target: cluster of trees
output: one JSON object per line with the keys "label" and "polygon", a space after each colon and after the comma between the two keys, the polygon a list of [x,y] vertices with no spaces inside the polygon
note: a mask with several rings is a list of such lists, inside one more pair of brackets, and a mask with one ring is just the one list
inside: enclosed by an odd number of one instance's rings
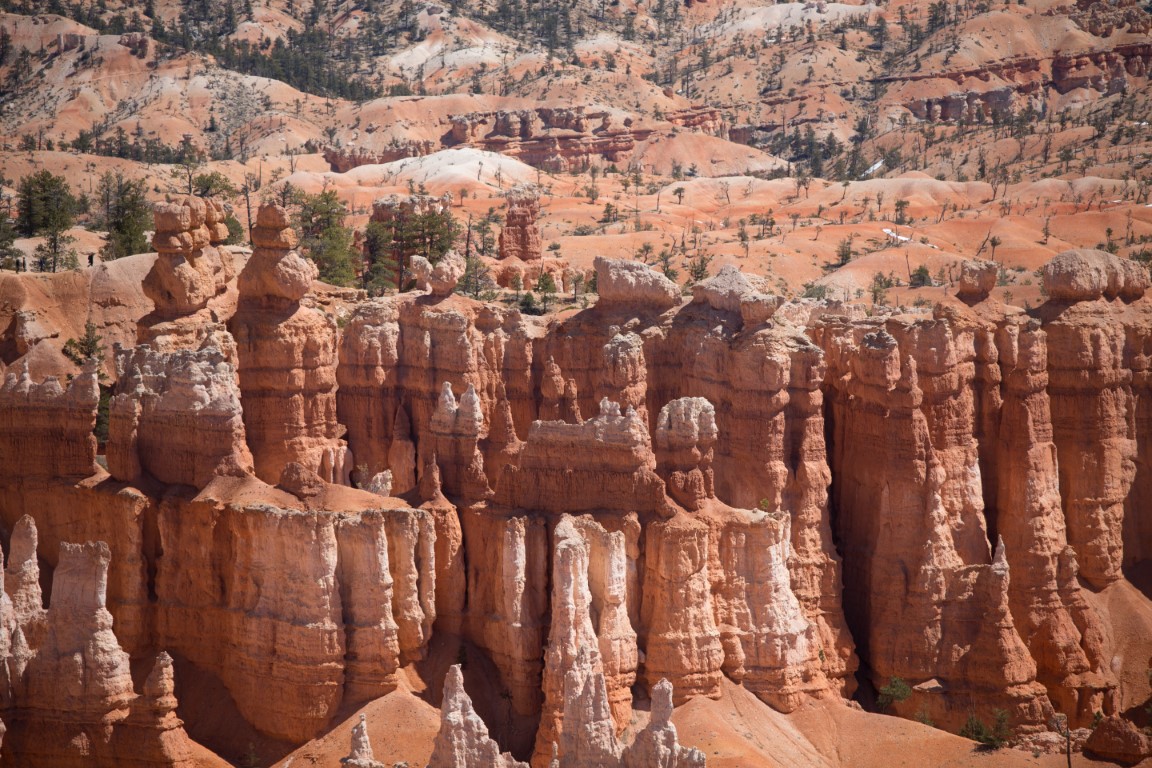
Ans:
{"label": "cluster of trees", "polygon": [[[145,23],[139,11],[133,11],[127,15],[120,11],[109,17],[107,3],[102,0],[95,2],[52,0],[0,0],[0,11],[26,15],[53,14],[73,19],[96,30],[100,34],[117,35],[132,31],[145,31]],[[150,0],[146,5],[146,10],[154,6]]]}
{"label": "cluster of trees", "polygon": [[108,231],[108,241],[101,253],[102,260],[107,261],[134,254],[147,252],[150,247],[144,232],[151,229],[152,221],[151,209],[146,196],[146,186],[143,180],[128,180],[120,173],[107,172],[102,176],[97,190],[95,202],[97,207],[96,226]]}
{"label": "cluster of trees", "polygon": [[[0,209],[0,268],[53,272],[77,268],[79,264],[74,238],[68,232],[82,214],[90,214],[92,228],[107,232],[107,241],[100,253],[102,262],[150,251],[147,233],[152,228],[152,212],[145,181],[128,179],[121,172],[106,172],[99,178],[93,197],[75,194],[65,178],[44,170],[23,177],[16,185],[17,193],[15,217],[10,209]],[[206,197],[235,195],[236,191],[227,178],[216,172],[190,176],[190,192]],[[43,237],[43,242],[36,247],[30,264],[13,245],[17,237]],[[230,215],[226,221],[230,234],[229,244],[243,242],[245,233],[240,222]],[[8,185],[9,181],[0,177],[0,185]]]}
{"label": "cluster of trees", "polygon": [[82,206],[65,179],[43,170],[22,178],[17,186],[18,200],[18,212],[16,220],[16,230],[24,237],[42,236],[45,241],[36,247],[34,254],[34,265],[38,272],[55,272],[61,269],[72,269],[78,266],[76,251],[71,246],[76,239],[67,234]]}
{"label": "cluster of trees", "polygon": [[253,10],[250,0],[216,2],[212,0],[183,0],[181,14],[170,29],[157,18],[153,20],[152,35],[155,39],[187,50],[213,54],[221,66],[243,73],[280,80],[302,91],[319,95],[362,101],[380,96],[380,89],[356,75],[360,59],[332,33],[331,12],[324,0],[314,0],[309,11],[303,15],[303,29],[289,29],[284,36],[273,41],[266,38],[257,44],[229,39],[241,17],[252,18]]}
{"label": "cluster of trees", "polygon": [[[397,217],[387,222],[374,221],[369,223],[365,235],[363,286],[371,295],[379,295],[387,290],[408,290],[411,286],[411,258],[418,255],[435,264],[455,245],[461,234],[461,227],[448,210],[437,206],[419,207],[409,215]],[[473,264],[474,276],[469,276],[472,283],[480,278],[474,274],[477,267]]]}
{"label": "cluster of trees", "polygon": [[119,125],[110,135],[105,135],[105,126],[94,125],[90,130],[81,130],[69,146],[62,143],[61,149],[73,149],[79,152],[159,164],[177,164],[192,161],[201,155],[189,136],[176,146],[167,145],[157,138],[149,138],[144,135],[142,126],[138,126],[136,130],[130,134]]}
{"label": "cluster of trees", "polygon": [[205,46],[214,55],[222,66],[243,73],[280,80],[304,92],[359,101],[375,98],[381,95],[381,90],[376,86],[353,74],[353,67],[343,63],[332,54],[331,37],[322,29],[308,29],[298,32],[290,29],[285,36],[268,45],[253,45],[249,42],[228,40]]}
{"label": "cluster of trees", "polygon": [[334,189],[326,189],[310,195],[285,182],[266,198],[291,209],[295,226],[299,234],[301,252],[316,264],[321,281],[338,286],[363,288],[374,297],[390,291],[408,291],[413,285],[411,262],[413,256],[420,255],[435,264],[456,245],[461,233],[460,227],[449,211],[431,207],[414,211],[411,215],[399,217],[389,222],[371,221],[365,231],[361,247],[356,244],[352,229],[345,224],[349,211]]}

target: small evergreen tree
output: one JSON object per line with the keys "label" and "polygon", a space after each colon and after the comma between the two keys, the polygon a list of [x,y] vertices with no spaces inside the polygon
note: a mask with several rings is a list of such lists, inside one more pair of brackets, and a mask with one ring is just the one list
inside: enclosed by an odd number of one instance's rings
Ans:
{"label": "small evergreen tree", "polygon": [[970,739],[992,749],[999,749],[1005,746],[1011,737],[1011,732],[1008,722],[1008,714],[1005,710],[997,709],[994,713],[993,725],[990,727],[972,712],[959,732],[960,736]]}
{"label": "small evergreen tree", "polygon": [[491,270],[476,253],[468,253],[465,257],[465,271],[457,285],[456,291],[474,299],[489,300],[495,296],[496,284],[491,275]]}
{"label": "small evergreen tree", "polygon": [[901,702],[908,698],[911,694],[911,688],[901,677],[892,677],[887,684],[879,689],[879,695],[877,699],[877,706],[882,711],[889,709],[893,703]]}
{"label": "small evergreen tree", "polygon": [[693,284],[703,281],[708,275],[709,267],[714,257],[706,253],[702,252],[694,258],[686,262],[689,278],[689,284]]}
{"label": "small evergreen tree", "polygon": [[519,308],[522,313],[528,315],[539,315],[544,314],[544,310],[538,306],[535,296],[531,291],[527,291],[521,298]]}
{"label": "small evergreen tree", "polygon": [[15,269],[17,260],[21,256],[20,251],[13,246],[18,234],[14,223],[6,211],[0,210],[0,269]]}
{"label": "small evergreen tree", "polygon": [[108,382],[103,367],[106,351],[102,336],[98,335],[95,324],[89,321],[85,325],[85,334],[78,339],[69,337],[62,349],[63,355],[80,368],[89,361],[96,362],[100,394],[95,425],[93,431],[101,448],[106,444],[108,437],[110,403],[112,388]]}
{"label": "small evergreen tree", "polygon": [[241,245],[245,243],[247,239],[247,233],[242,223],[233,215],[229,213],[224,222],[228,229],[229,235],[223,244],[230,245]]}
{"label": "small evergreen tree", "polygon": [[547,312],[557,288],[555,281],[551,273],[547,272],[542,272],[537,281],[536,289],[540,294],[540,306],[542,314]]}
{"label": "small evergreen tree", "polygon": [[63,232],[73,225],[78,203],[64,177],[54,175],[46,169],[22,178],[18,186],[18,210],[17,229],[25,238],[54,232]]}
{"label": "small evergreen tree", "polygon": [[146,184],[142,181],[133,181],[125,179],[122,174],[107,172],[101,178],[97,192],[97,223],[108,231],[108,241],[101,252],[101,258],[106,261],[149,251],[149,245],[145,233],[150,227],[152,222],[151,210],[146,197]]}
{"label": "small evergreen tree", "polygon": [[192,180],[192,186],[193,194],[201,197],[210,198],[220,197],[225,198],[230,198],[238,195],[238,190],[227,177],[218,171],[195,175]]}
{"label": "small evergreen tree", "polygon": [[332,285],[346,287],[354,285],[357,276],[352,249],[352,231],[344,226],[346,209],[334,190],[326,190],[314,195],[302,195],[299,212],[296,217],[298,229],[301,233],[301,245],[306,255],[316,263],[321,280]]}

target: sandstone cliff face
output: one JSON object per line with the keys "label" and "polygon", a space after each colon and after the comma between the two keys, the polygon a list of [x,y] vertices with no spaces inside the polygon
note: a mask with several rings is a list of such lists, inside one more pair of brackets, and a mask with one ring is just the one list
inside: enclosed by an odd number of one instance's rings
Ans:
{"label": "sandstone cliff face", "polygon": [[[484,418],[474,435],[459,435],[466,442],[476,439],[482,452],[498,452],[511,443],[511,432],[523,437],[535,413],[532,367],[533,352],[529,329],[517,312],[489,307],[459,296],[438,297],[403,294],[397,297],[370,301],[357,308],[343,332],[337,376],[339,387],[337,401],[339,420],[348,426],[348,442],[358,464],[366,467],[370,476],[387,468],[393,472],[393,494],[412,490],[433,451],[431,428],[433,414],[441,405],[446,381],[455,397],[463,396],[472,386]],[[462,468],[449,469],[444,462],[444,491],[450,498],[462,495]],[[490,435],[494,411],[498,409],[504,414],[503,431]],[[489,475],[490,487],[498,479]]]}
{"label": "sandstone cliff face", "polygon": [[[259,252],[240,280],[242,302],[232,326],[243,341],[231,356],[219,346],[226,333],[189,348],[143,345],[116,353],[121,378],[113,402],[108,476],[94,467],[95,374],[87,370],[65,387],[12,369],[0,393],[9,464],[0,471],[0,519],[13,533],[0,612],[0,652],[19,661],[5,684],[17,700],[37,663],[53,681],[68,661],[36,593],[39,564],[55,569],[53,589],[61,586],[62,541],[106,540],[112,564],[92,566],[106,587],[86,626],[98,635],[114,620],[119,652],[107,644],[107,696],[80,699],[88,717],[104,706],[142,739],[176,744],[171,666],[162,656],[142,695],[117,682],[122,653],[150,661],[160,647],[224,685],[246,721],[266,736],[299,743],[320,733],[343,704],[361,704],[396,688],[400,666],[422,659],[437,633],[457,634],[491,658],[511,713],[541,726],[513,747],[533,751],[533,765],[697,765],[698,755],[675,746],[666,701],[719,695],[725,675],[783,712],[852,693],[858,646],[876,687],[899,675],[915,687],[895,712],[958,728],[974,706],[1005,709],[1020,729],[1042,728],[1055,706],[1081,725],[1120,706],[1113,641],[1077,580],[1102,588],[1148,557],[1149,518],[1137,495],[1152,483],[1148,470],[1150,361],[1144,273],[1103,253],[1066,253],[1046,269],[1051,300],[1032,319],[990,300],[986,265],[962,268],[962,295],[926,319],[840,317],[838,305],[780,301],[762,281],[730,269],[696,287],[692,302],[644,265],[599,260],[600,302],[549,324],[444,292],[452,271],[427,276],[429,291],[364,302],[338,342],[326,322],[297,335],[278,312],[304,316],[311,266],[297,258],[281,212],[263,211]],[[315,442],[293,447],[260,477],[249,423],[286,440],[298,428],[244,388],[247,367],[281,376],[273,390],[327,403],[307,418]],[[458,688],[446,701],[445,760],[503,761]],[[340,461],[317,459],[313,447],[340,450],[339,420],[375,494],[333,484]],[[629,747],[618,740],[646,688],[653,722]],[[9,738],[20,744],[38,717],[12,718]],[[34,430],[49,430],[61,440],[35,442]],[[305,353],[314,334],[324,348]]]}
{"label": "sandstone cliff face", "polygon": [[1003,402],[999,415],[996,463],[996,527],[1014,574],[1009,594],[1012,612],[1022,636],[1038,666],[1038,680],[1044,684],[1055,706],[1082,726],[1088,724],[1095,712],[1113,708],[1108,693],[1115,685],[1103,652],[1103,628],[1080,594],[1079,584],[1060,571],[1075,567],[1075,553],[1067,546],[1048,394],[1048,355],[1046,335],[1036,321],[1004,323],[996,331],[995,342],[1002,379]]}
{"label": "sandstone cliff face", "polygon": [[[55,377],[35,383],[26,368],[7,371],[0,389],[0,443],[3,447],[4,476],[21,483],[30,478],[52,479],[59,478],[79,479],[91,475],[95,469],[96,441],[93,431],[99,397],[99,390],[96,369],[92,367],[85,370],[64,387]],[[58,435],[57,439],[44,439],[44,435]]]}
{"label": "sandstone cliff face", "polygon": [[670,520],[649,525],[646,532],[644,589],[641,620],[646,658],[645,671],[650,685],[662,679],[670,679],[681,704],[694,695],[718,696],[720,679],[725,658],[720,632],[716,624],[709,574],[709,529],[706,524],[682,513]]}
{"label": "sandstone cliff face", "polygon": [[[667,514],[663,484],[656,472],[655,458],[651,450],[651,437],[640,416],[631,408],[622,413],[618,404],[606,399],[601,402],[599,415],[579,424],[537,421],[533,424],[516,466],[509,465],[500,480],[497,502],[514,508],[576,513],[606,508]],[[583,457],[577,462],[573,462],[574,455]]]}
{"label": "sandstone cliff face", "polygon": [[518,259],[526,262],[542,259],[542,246],[540,232],[536,222],[540,209],[539,190],[530,186],[523,185],[512,188],[506,195],[507,207],[504,224],[499,237],[499,258],[504,259]]}
{"label": "sandstone cliff face", "polygon": [[588,112],[584,106],[511,110],[488,113],[471,113],[454,117],[448,145],[465,144],[515,157],[530,165],[554,171],[566,171],[587,166],[590,160],[598,157],[609,163],[623,162],[639,143],[650,136],[654,128],[633,128],[629,117],[623,125],[617,123],[609,112]]}
{"label": "sandstone cliff face", "polygon": [[216,475],[252,472],[252,457],[246,444],[240,394],[233,365],[217,347],[208,345],[196,350],[165,352],[142,345],[132,349],[116,348],[115,355],[119,380],[110,405],[108,460],[110,473],[118,480],[135,481],[145,473],[163,483],[204,488]]}
{"label": "sandstone cliff face", "polygon": [[[621,532],[610,534],[592,519],[564,516],[553,531],[551,624],[543,674],[543,707],[541,721],[536,737],[535,763],[542,763],[550,756],[553,744],[561,745],[561,758],[576,759],[565,746],[599,739],[614,747],[617,735],[631,720],[632,689],[638,658],[635,635],[626,612],[627,586],[625,535]],[[594,707],[598,710],[590,723],[582,714],[578,723],[569,722],[569,699],[577,695],[575,691],[591,684],[589,678],[597,676]],[[592,732],[606,724],[606,739]],[[593,624],[593,616],[599,617],[598,626]]]}
{"label": "sandstone cliff face", "polygon": [[[999,551],[996,565],[988,566],[989,546],[984,522],[972,388],[974,348],[971,335],[940,320],[875,328],[824,328],[823,344],[829,355],[835,429],[833,462],[834,500],[845,561],[845,606],[856,637],[880,682],[899,676],[917,688],[908,706],[922,707],[936,721],[956,728],[965,720],[965,703],[974,695],[997,700],[1018,725],[1040,727],[1052,710],[1043,688],[1035,682],[1036,666],[1019,636],[1008,611],[1008,564]],[[894,633],[885,627],[895,620],[918,631]],[[998,623],[980,623],[980,614],[996,615]]]}
{"label": "sandstone cliff face", "polygon": [[[434,618],[435,534],[425,512],[409,509],[378,509],[378,496],[327,484],[312,474],[310,491],[293,482],[298,498],[253,479],[220,478],[191,500],[172,498],[161,504],[158,523],[162,555],[156,566],[157,632],[166,647],[221,679],[247,721],[258,730],[281,740],[301,742],[318,734],[342,702],[363,703],[394,690],[399,663],[422,657]],[[309,477],[300,465],[290,465],[300,476]],[[267,660],[274,656],[278,662],[269,670]]]}
{"label": "sandstone cliff face", "polygon": [[[51,606],[31,647],[26,641],[22,626],[16,622],[14,631],[6,625],[3,644],[11,682],[8,746],[24,765],[36,767],[97,765],[110,766],[193,768],[190,742],[175,712],[171,660],[164,652],[158,656],[140,694],[133,689],[128,654],[121,648],[112,630],[112,617],[105,608],[110,550],[104,542],[81,544],[62,543],[53,583]],[[12,610],[5,594],[0,613]]]}
{"label": "sandstone cliff face", "polygon": [[316,266],[292,250],[296,239],[285,210],[277,205],[261,206],[252,234],[254,251],[238,280],[239,308],[229,324],[237,346],[239,383],[247,442],[252,452],[255,472],[263,481],[274,484],[287,464],[296,462],[330,482],[348,484],[354,461],[341,437],[344,431],[336,417],[336,382],[337,330],[333,321],[318,310],[299,304],[317,275]]}
{"label": "sandstone cliff face", "polygon": [[663,310],[677,305],[680,300],[679,291],[674,283],[661,274],[641,263],[628,261],[607,259],[598,257],[595,262],[597,277],[597,290],[603,306],[625,305],[631,309],[648,309]]}
{"label": "sandstone cliff face", "polygon": [[34,519],[26,515],[17,522],[10,541],[10,551],[4,571],[4,591],[11,600],[16,623],[21,627],[26,639],[34,646],[38,646],[46,628],[46,615],[40,582],[40,572],[38,560],[38,533]]}
{"label": "sandstone cliff face", "polygon": [[1125,364],[1126,328],[1132,314],[1123,301],[1141,296],[1148,285],[1148,276],[1139,265],[1101,252],[1069,251],[1061,254],[1044,266],[1043,277],[1051,300],[1040,310],[1048,343],[1048,372],[1054,443],[1060,457],[1060,480],[1070,545],[1075,549],[1083,578],[1099,589],[1122,577],[1124,503],[1135,479],[1137,447],[1131,368]]}

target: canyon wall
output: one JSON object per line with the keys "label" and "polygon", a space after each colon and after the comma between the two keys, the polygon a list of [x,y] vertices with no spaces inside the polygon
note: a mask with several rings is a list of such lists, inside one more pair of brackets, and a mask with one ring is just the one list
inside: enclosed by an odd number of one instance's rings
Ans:
{"label": "canyon wall", "polygon": [[[1044,730],[1056,710],[1082,725],[1119,710],[1127,670],[1113,669],[1114,641],[1094,599],[1149,557],[1150,516],[1137,495],[1150,482],[1147,467],[1148,278],[1143,269],[1100,252],[1065,252],[1044,268],[1050,301],[1028,315],[988,299],[985,265],[965,265],[960,291],[927,316],[865,316],[842,304],[781,300],[758,278],[727,268],[685,297],[661,275],[637,263],[597,259],[598,302],[583,312],[543,320],[453,294],[455,267],[426,275],[427,289],[360,303],[341,330],[309,304],[313,267],[298,257],[282,209],[260,211],[256,252],[240,276],[237,306],[227,328],[209,319],[198,331],[144,334],[162,323],[188,324],[208,304],[173,304],[172,319],[141,321],[143,345],[119,350],[104,471],[92,433],[99,403],[94,366],[67,382],[37,381],[17,362],[0,389],[6,463],[0,463],[0,518],[12,540],[0,615],[0,652],[23,658],[38,681],[62,679],[61,660],[79,640],[60,629],[69,599],[41,607],[40,573],[54,596],[90,588],[75,625],[98,636],[108,678],[82,717],[122,712],[124,733],[151,742],[139,765],[182,765],[171,695],[187,684],[172,669],[188,669],[217,684],[252,731],[283,743],[300,743],[323,733],[341,707],[366,703],[398,688],[401,666],[424,659],[437,635],[456,636],[487,657],[510,716],[532,726],[515,744],[495,744],[450,672],[434,764],[692,765],[703,757],[677,746],[667,712],[695,696],[720,697],[727,677],[782,712],[880,689],[900,677],[912,690],[892,711],[956,731],[972,711],[1003,709],[1017,731]],[[25,744],[47,715],[15,705],[4,710],[10,743]],[[651,698],[651,723],[629,743],[623,741],[637,694]],[[119,671],[130,659],[156,665],[142,694]],[[194,205],[163,214],[194,231]]]}

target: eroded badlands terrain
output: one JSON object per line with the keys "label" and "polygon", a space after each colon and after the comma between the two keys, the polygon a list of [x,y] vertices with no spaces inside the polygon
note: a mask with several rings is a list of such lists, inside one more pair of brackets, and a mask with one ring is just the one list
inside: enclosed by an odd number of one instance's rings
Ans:
{"label": "eroded badlands terrain", "polygon": [[0,0],[0,538],[6,558],[0,604],[0,765],[22,768],[423,767],[642,768],[1152,765],[1152,106],[1152,15],[1134,0],[919,3],[634,2],[104,1],[95,4]]}

